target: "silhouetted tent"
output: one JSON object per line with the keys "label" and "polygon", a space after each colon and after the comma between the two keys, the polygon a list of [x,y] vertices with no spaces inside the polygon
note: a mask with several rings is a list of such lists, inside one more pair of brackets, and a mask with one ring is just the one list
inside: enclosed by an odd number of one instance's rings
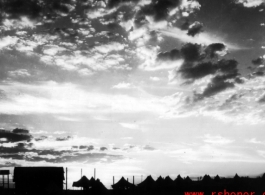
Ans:
{"label": "silhouetted tent", "polygon": [[99,179],[95,180],[94,177],[91,177],[89,181],[88,190],[89,190],[95,193],[96,194],[100,192],[101,193],[103,193],[107,191],[107,189],[104,185]]}
{"label": "silhouetted tent", "polygon": [[212,181],[212,178],[208,175],[207,174],[205,175],[204,176],[202,180],[203,183],[208,183]]}
{"label": "silhouetted tent", "polygon": [[233,179],[234,182],[240,182],[241,178],[239,177],[237,173],[236,173]]}
{"label": "silhouetted tent", "polygon": [[174,181],[168,176],[166,176],[164,180],[166,186],[167,185],[168,186],[169,185],[173,185],[174,183]]}
{"label": "silhouetted tent", "polygon": [[234,179],[239,179],[240,178],[237,173],[236,173],[234,177]]}
{"label": "silhouetted tent", "polygon": [[261,178],[261,180],[265,181],[265,173],[264,173]]}
{"label": "silhouetted tent", "polygon": [[174,189],[175,185],[174,186],[174,181],[168,176],[166,176],[164,180],[165,190],[170,191]]}
{"label": "silhouetted tent", "polygon": [[176,179],[175,178],[174,183],[178,183],[183,182],[183,179],[179,174]]}
{"label": "silhouetted tent", "polygon": [[220,175],[216,175],[214,178],[215,183],[216,182],[220,182],[221,180],[219,176]]}
{"label": "silhouetted tent", "polygon": [[17,192],[19,193],[36,194],[47,193],[47,191],[53,191],[53,192],[57,191],[62,191],[63,189],[64,171],[63,167],[15,167],[14,170],[14,175],[13,180],[15,183],[15,187]]}
{"label": "silhouetted tent", "polygon": [[151,175],[149,175],[146,179],[136,186],[138,186],[140,188],[149,189],[154,187],[155,183],[155,182]]}
{"label": "silhouetted tent", "polygon": [[74,181],[72,186],[75,187],[83,187],[84,189],[88,189],[90,185],[90,183],[89,179],[85,176],[84,175],[81,179],[75,182]]}
{"label": "silhouetted tent", "polygon": [[192,181],[188,175],[184,180],[185,183],[191,183]]}
{"label": "silhouetted tent", "polygon": [[103,192],[107,191],[107,189],[102,182],[98,179],[97,179],[92,187],[93,188],[95,188],[93,189],[99,192]]}
{"label": "silhouetted tent", "polygon": [[155,180],[155,185],[158,186],[164,186],[165,185],[165,181],[160,175],[156,181]]}
{"label": "silhouetted tent", "polygon": [[157,180],[155,182],[155,188],[157,189],[161,189],[165,187],[165,181],[160,175]]}
{"label": "silhouetted tent", "polygon": [[124,179],[124,177],[122,177],[118,182],[112,185],[112,188],[115,190],[125,190],[130,189],[134,187],[135,187],[135,185],[131,183]]}

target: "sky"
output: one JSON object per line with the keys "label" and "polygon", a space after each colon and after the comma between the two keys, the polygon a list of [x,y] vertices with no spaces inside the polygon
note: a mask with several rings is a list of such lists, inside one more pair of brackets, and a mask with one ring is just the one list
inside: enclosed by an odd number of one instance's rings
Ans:
{"label": "sky", "polygon": [[[9,0],[1,2],[0,33],[0,126],[0,169],[11,169],[16,166],[59,166],[68,167],[69,186],[80,178],[81,172],[89,178],[93,176],[95,167],[97,176],[109,188],[114,175],[117,180],[122,176],[128,177],[130,182],[135,175],[136,182],[151,174],[155,178],[168,175],[174,179],[177,175],[197,177],[207,174],[228,177],[237,174],[241,176],[256,176],[265,173],[265,72],[265,0],[60,0]],[[29,130],[29,134],[6,133],[16,128]]]}

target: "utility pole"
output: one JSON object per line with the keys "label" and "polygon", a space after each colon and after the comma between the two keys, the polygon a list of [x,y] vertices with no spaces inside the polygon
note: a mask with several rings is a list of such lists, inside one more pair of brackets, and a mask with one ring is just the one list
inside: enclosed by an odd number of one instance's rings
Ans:
{"label": "utility pole", "polygon": [[68,170],[66,166],[66,190],[67,192],[67,188],[68,176]]}

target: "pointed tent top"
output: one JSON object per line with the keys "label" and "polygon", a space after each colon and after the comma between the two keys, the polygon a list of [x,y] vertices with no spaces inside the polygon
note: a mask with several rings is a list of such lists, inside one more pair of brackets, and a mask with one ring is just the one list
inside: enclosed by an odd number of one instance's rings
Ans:
{"label": "pointed tent top", "polygon": [[220,179],[219,175],[217,175],[214,177],[214,181],[220,181]]}
{"label": "pointed tent top", "polygon": [[188,182],[192,182],[192,181],[188,175],[184,180],[184,181]]}
{"label": "pointed tent top", "polygon": [[146,176],[148,177],[144,180],[147,180],[154,181],[154,180],[150,174],[149,176]]}
{"label": "pointed tent top", "polygon": [[174,183],[174,182],[168,175],[164,180],[164,181],[166,185],[170,185]]}
{"label": "pointed tent top", "polygon": [[126,189],[134,187],[134,184],[131,183],[124,179],[126,178],[122,177],[118,182],[112,185],[112,188],[115,189]]}
{"label": "pointed tent top", "polygon": [[208,182],[212,180],[212,178],[208,175],[207,174],[205,175],[204,176],[202,180],[204,182]]}
{"label": "pointed tent top", "polygon": [[234,179],[240,179],[240,178],[237,173],[236,173],[234,177]]}
{"label": "pointed tent top", "polygon": [[175,178],[174,182],[178,182],[176,183],[181,182],[183,181],[183,179],[179,174],[176,179]]}
{"label": "pointed tent top", "polygon": [[166,176],[165,179],[165,181],[174,181],[168,176]]}
{"label": "pointed tent top", "polygon": [[163,180],[164,180],[160,175],[156,181]]}
{"label": "pointed tent top", "polygon": [[74,181],[72,186],[75,187],[85,187],[83,188],[88,187],[89,187],[90,183],[89,179],[85,176],[81,176],[83,177],[79,180],[75,182]]}
{"label": "pointed tent top", "polygon": [[155,183],[155,182],[151,175],[149,175],[146,179],[136,186],[141,187],[152,187]]}

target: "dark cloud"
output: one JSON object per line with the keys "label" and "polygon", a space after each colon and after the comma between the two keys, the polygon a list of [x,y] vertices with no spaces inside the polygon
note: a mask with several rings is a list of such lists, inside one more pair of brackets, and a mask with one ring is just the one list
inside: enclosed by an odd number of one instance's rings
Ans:
{"label": "dark cloud", "polygon": [[262,71],[258,71],[251,73],[255,76],[264,76],[264,72]]}
{"label": "dark cloud", "polygon": [[186,79],[197,79],[202,78],[208,75],[213,74],[216,72],[216,67],[210,62],[205,62],[203,63],[199,63],[193,66],[191,66],[188,64],[183,64],[179,70],[177,71],[182,74],[181,75],[181,76]]}
{"label": "dark cloud", "polygon": [[149,6],[148,4],[146,10],[147,15],[152,15],[154,17],[155,21],[158,21],[166,19],[168,16],[169,10],[176,7],[180,4],[180,1],[178,0],[152,0],[152,2]]}
{"label": "dark cloud", "polygon": [[47,136],[41,136],[33,139],[37,140],[35,141],[40,141],[44,140],[48,138]]}
{"label": "dark cloud", "polygon": [[105,147],[100,147],[100,150],[103,151],[107,150],[107,148]]}
{"label": "dark cloud", "polygon": [[265,95],[263,95],[259,98],[258,102],[261,103],[265,103]]}
{"label": "dark cloud", "polygon": [[190,26],[190,24],[189,20],[185,20],[180,26],[180,29],[183,30],[188,30]]}
{"label": "dark cloud", "polygon": [[169,15],[168,15],[170,10],[178,6],[179,6],[180,2],[179,0],[152,0],[151,3],[142,7],[141,8],[136,14],[134,22],[136,27],[137,28],[138,28],[148,23],[145,16],[149,16],[153,17],[155,21],[159,21],[167,19]]}
{"label": "dark cloud", "polygon": [[91,145],[87,147],[88,152],[89,151],[92,150],[94,150],[94,146]]}
{"label": "dark cloud", "polygon": [[6,1],[1,1],[1,5],[2,9],[3,10],[12,18],[18,18],[22,16],[28,16],[32,18],[35,18],[40,16],[42,9],[42,7],[40,1],[32,0],[25,1],[23,0],[10,0]]}
{"label": "dark cloud", "polygon": [[189,26],[187,34],[190,36],[194,36],[193,37],[198,34],[202,32],[203,30],[202,31],[203,27],[203,24],[197,21],[195,22]]}
{"label": "dark cloud", "polygon": [[235,60],[227,60],[223,59],[219,61],[218,61],[217,65],[217,69],[221,71],[222,73],[227,74],[235,74],[236,77],[237,75],[238,70],[237,68],[238,62]]}
{"label": "dark cloud", "polygon": [[20,0],[9,0],[7,1],[1,1],[1,6],[3,11],[7,14],[9,18],[15,18],[19,19],[22,16],[27,16],[31,18],[32,19],[36,19],[44,17],[45,18],[51,19],[56,17],[57,16],[66,16],[74,9],[75,9],[76,5],[75,1],[71,0],[64,0],[60,1],[54,0],[47,0],[43,1],[37,0],[26,0],[28,1]]}
{"label": "dark cloud", "polygon": [[155,148],[151,146],[147,145],[143,147],[144,150],[148,150],[152,151],[156,149]]}
{"label": "dark cloud", "polygon": [[1,158],[5,159],[20,160],[24,160],[33,162],[37,162],[44,161],[53,163],[70,162],[79,161],[94,162],[99,161],[103,158],[106,158],[109,162],[123,158],[121,155],[111,155],[104,153],[79,153],[79,151],[66,150],[58,151],[50,149],[48,150],[41,150],[32,148],[32,144],[23,143],[19,143],[17,146],[13,147],[0,147],[1,157]]}
{"label": "dark cloud", "polygon": [[184,45],[183,45],[180,51],[182,56],[186,62],[190,62],[199,61],[201,57],[201,49],[202,49],[201,45],[197,44],[188,43]]}
{"label": "dark cloud", "polygon": [[0,138],[3,138],[7,140],[7,142],[13,142],[26,141],[30,141],[32,139],[32,135],[28,133],[16,133],[12,131],[2,130],[0,130]]}
{"label": "dark cloud", "polygon": [[264,58],[263,57],[259,57],[259,58],[252,60],[252,63],[255,65],[260,65],[264,64]]}
{"label": "dark cloud", "polygon": [[225,89],[234,87],[234,84],[230,82],[228,82],[223,78],[219,76],[217,76],[212,79],[211,83],[209,83],[205,90],[204,90],[202,94],[200,94],[202,98],[207,97],[213,96],[214,95],[220,92],[225,90]]}
{"label": "dark cloud", "polygon": [[211,58],[218,57],[217,52],[221,52],[225,50],[226,48],[226,46],[222,43],[215,43],[208,45],[205,50],[205,52],[207,56],[207,57]]}
{"label": "dark cloud", "polygon": [[58,137],[57,136],[56,141],[66,141],[72,138],[71,136],[67,136],[65,137]]}
{"label": "dark cloud", "polygon": [[87,146],[85,146],[81,145],[80,147],[79,145],[79,149],[87,149]]}
{"label": "dark cloud", "polygon": [[162,52],[157,55],[157,60],[160,61],[165,61],[169,60],[173,61],[176,60],[181,59],[181,54],[179,50],[175,49],[172,50],[168,52]]}
{"label": "dark cloud", "polygon": [[184,84],[192,84],[195,80],[200,79],[204,77],[210,75],[214,75],[210,81],[204,91],[200,94],[195,93],[195,99],[199,100],[205,97],[209,97],[218,93],[228,88],[234,87],[234,83],[243,83],[243,80],[239,77],[238,68],[238,61],[231,59],[217,59],[221,56],[216,53],[223,52],[226,48],[223,43],[215,43],[211,44],[206,47],[198,44],[188,43],[181,47],[180,51],[176,49],[170,51],[159,53],[157,56],[157,61],[163,61],[180,59],[184,60],[183,64],[177,69],[177,76],[181,76],[184,80],[185,78]]}

